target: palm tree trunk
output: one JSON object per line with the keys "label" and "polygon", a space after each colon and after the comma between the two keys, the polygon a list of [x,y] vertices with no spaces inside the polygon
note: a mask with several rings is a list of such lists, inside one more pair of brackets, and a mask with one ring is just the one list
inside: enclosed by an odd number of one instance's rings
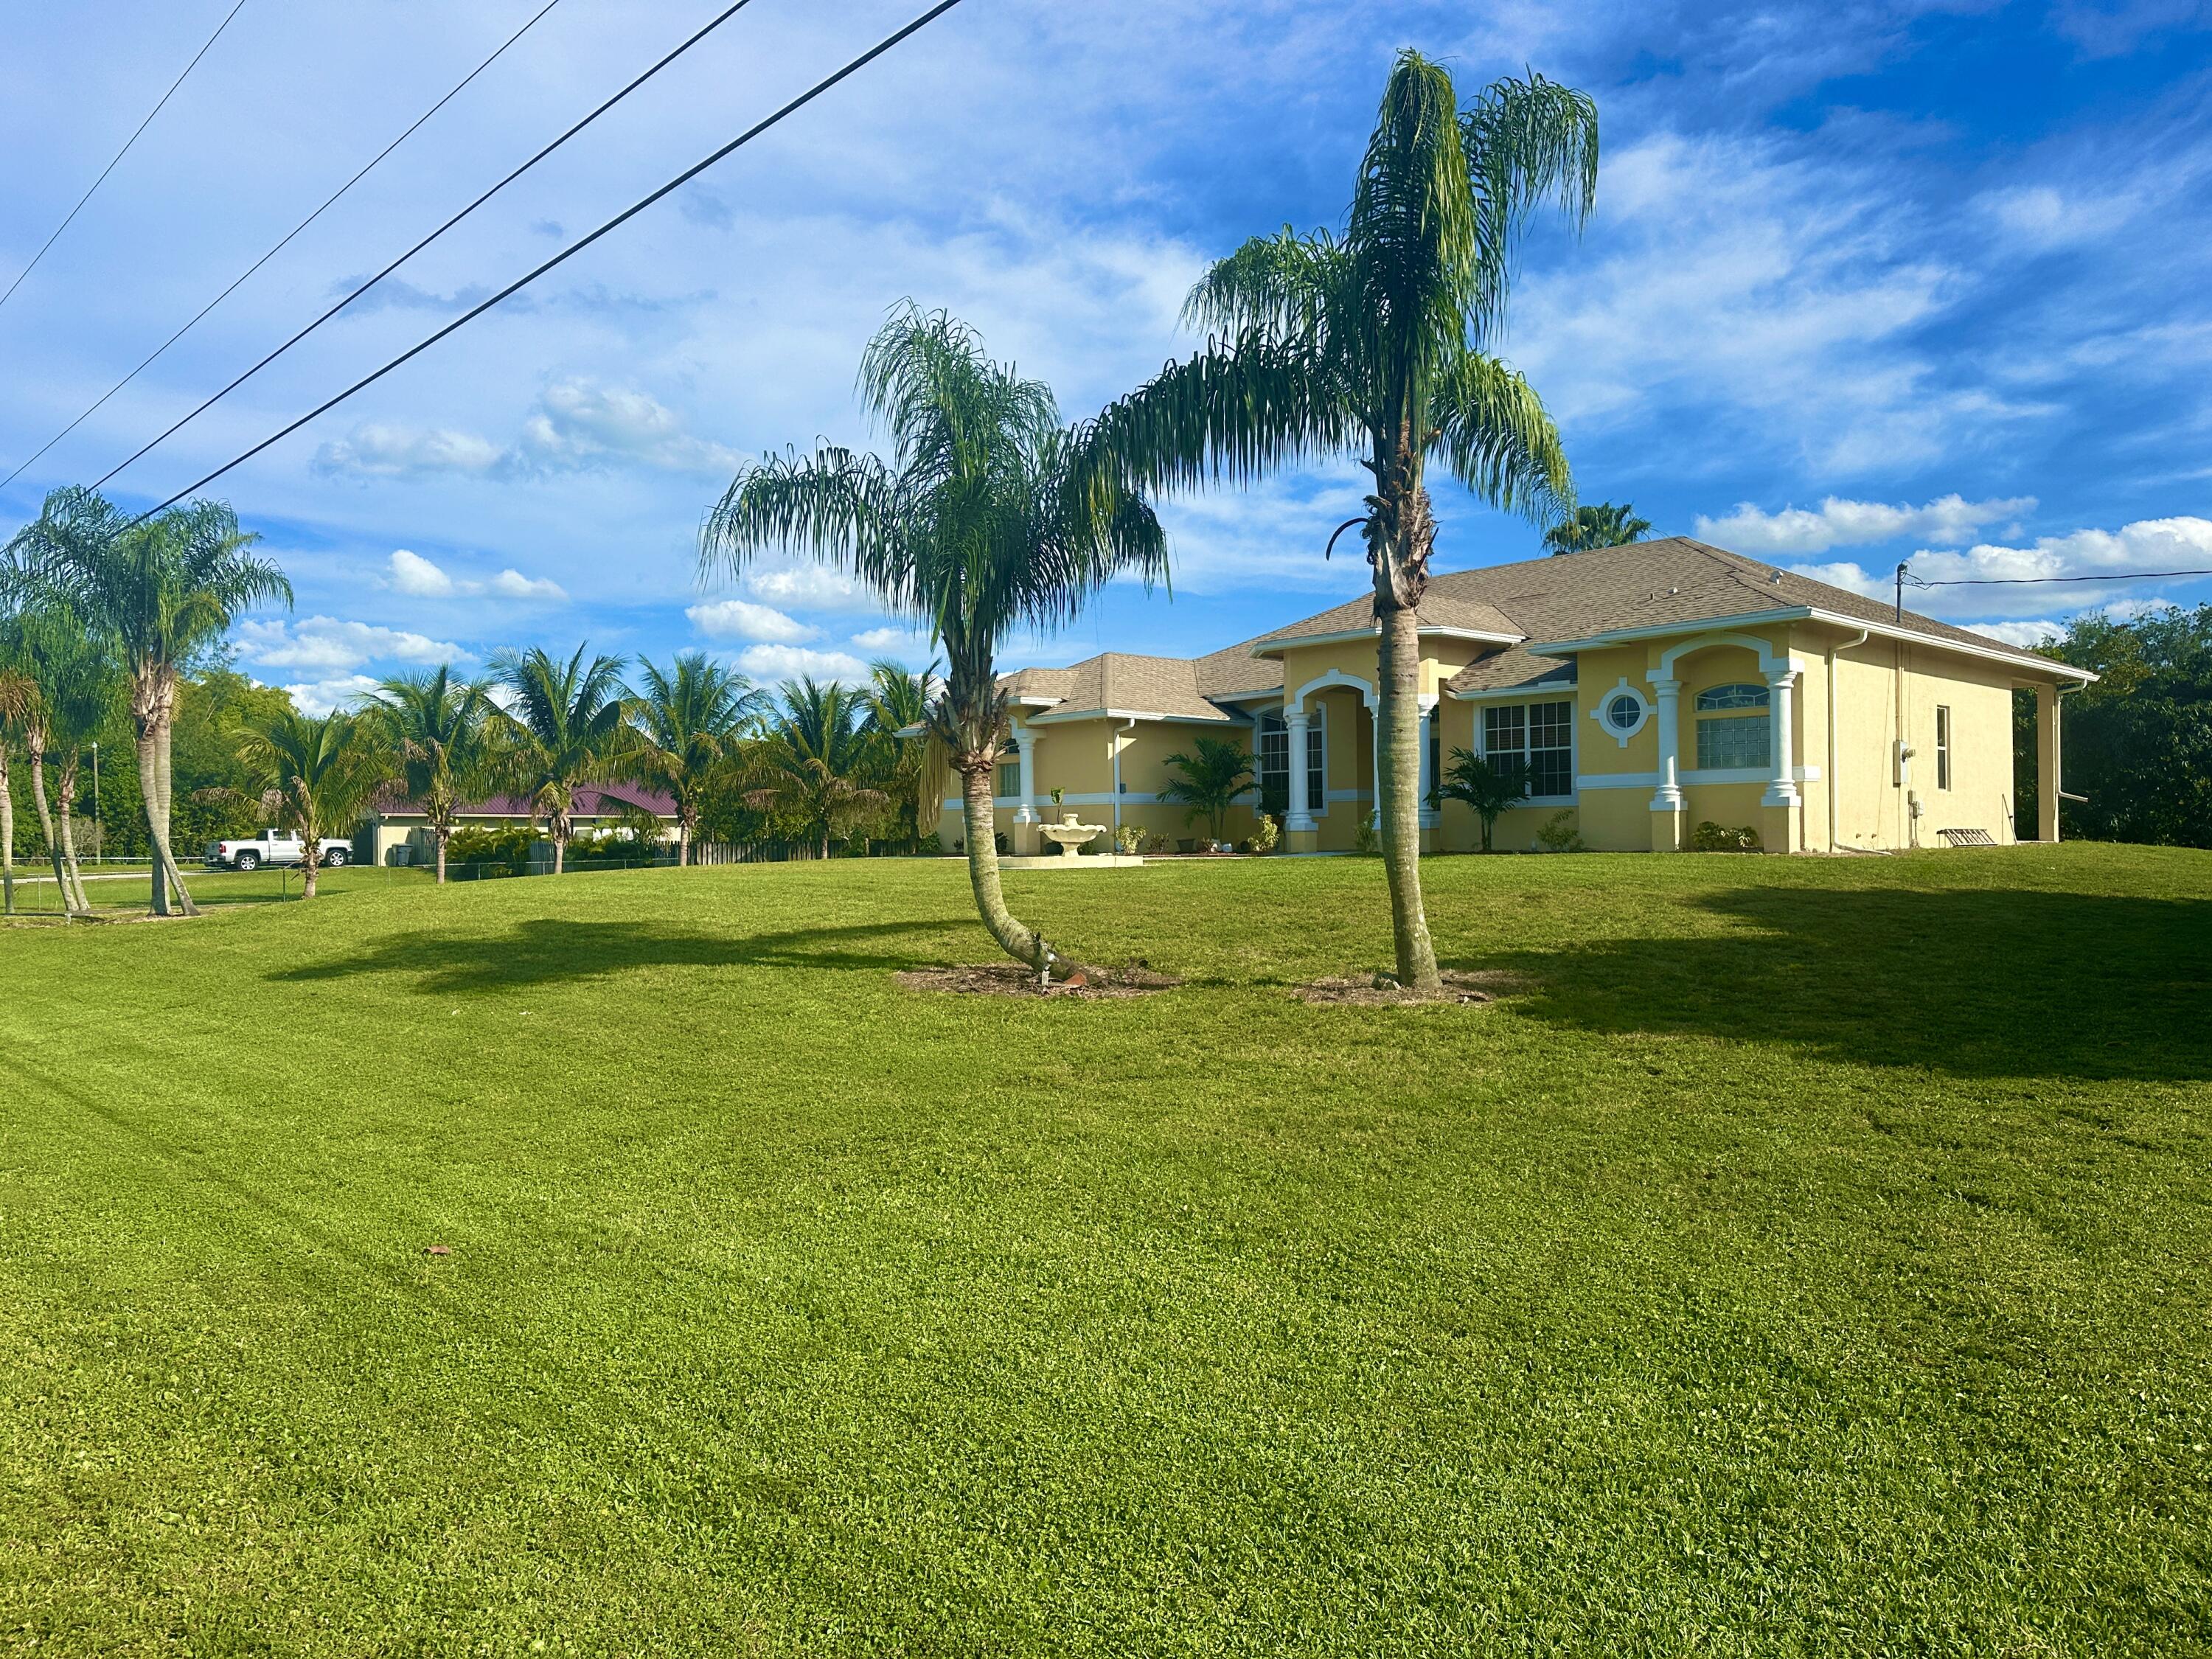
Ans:
{"label": "palm tree trunk", "polygon": [[61,854],[76,907],[81,914],[89,915],[91,908],[75,847],[73,827],[73,804],[79,768],[74,755],[60,772],[57,796],[57,805]]}
{"label": "palm tree trunk", "polygon": [[302,862],[303,879],[302,901],[311,900],[316,896],[319,860],[319,838],[302,831]]}
{"label": "palm tree trunk", "polygon": [[436,884],[446,884],[447,878],[447,865],[448,844],[452,832],[450,826],[441,825],[434,830],[435,848]]}
{"label": "palm tree trunk", "polygon": [[963,768],[963,806],[971,887],[981,920],[996,943],[1011,957],[1047,975],[1054,955],[1041,936],[1012,916],[1005,902],[1000,880],[990,766]]}
{"label": "palm tree trunk", "polygon": [[35,727],[27,733],[33,797],[59,897],[60,908],[65,920],[76,914],[75,896],[67,879],[61,848],[45,785],[44,769],[45,731]]}
{"label": "palm tree trunk", "polygon": [[[1381,683],[1376,736],[1380,749],[1378,826],[1391,902],[1398,980],[1408,988],[1433,992],[1441,982],[1425,911],[1419,872],[1419,793],[1420,714],[1418,694],[1419,654],[1417,610],[1392,604],[1381,615],[1378,675]],[[1383,585],[1378,580],[1378,609]]]}
{"label": "palm tree trunk", "polygon": [[170,847],[170,750],[175,696],[173,684],[143,690],[137,701],[137,744],[140,780],[153,856],[152,893],[154,915],[163,916],[177,914],[195,917],[198,913],[185,885]]}
{"label": "palm tree trunk", "polygon": [[15,915],[15,866],[13,843],[15,827],[15,814],[9,770],[9,754],[4,738],[0,738],[0,915]]}
{"label": "palm tree trunk", "polygon": [[165,917],[171,913],[166,865],[161,852],[161,841],[166,835],[166,826],[161,823],[158,803],[158,768],[151,717],[141,713],[137,722],[136,751],[143,808],[149,829],[152,862],[150,903],[154,915]]}
{"label": "palm tree trunk", "polygon": [[553,873],[557,877],[562,874],[566,839],[564,835],[556,832],[553,837],[554,862]]}

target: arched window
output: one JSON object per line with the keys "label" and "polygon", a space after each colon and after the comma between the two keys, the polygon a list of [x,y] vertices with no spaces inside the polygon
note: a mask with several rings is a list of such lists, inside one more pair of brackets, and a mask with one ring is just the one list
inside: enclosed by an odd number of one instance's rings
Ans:
{"label": "arched window", "polygon": [[1703,770],[1762,770],[1771,764],[1771,726],[1766,715],[1770,702],[1770,690],[1761,684],[1735,683],[1711,687],[1695,695],[1693,706],[1697,717],[1697,765]]}

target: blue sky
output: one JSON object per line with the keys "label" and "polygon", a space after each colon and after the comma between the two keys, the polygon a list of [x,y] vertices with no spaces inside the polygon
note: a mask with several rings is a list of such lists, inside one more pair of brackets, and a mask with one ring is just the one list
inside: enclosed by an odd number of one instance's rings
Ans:
{"label": "blue sky", "polygon": [[[241,628],[240,665],[324,707],[381,673],[527,642],[656,655],[699,645],[769,679],[927,647],[816,570],[766,568],[741,587],[697,587],[695,528],[741,458],[786,444],[870,440],[850,386],[862,343],[896,301],[948,307],[1085,415],[1188,346],[1176,310],[1201,264],[1256,232],[1339,222],[1392,50],[1408,44],[1449,61],[1466,90],[1529,64],[1597,98],[1606,146],[1595,219],[1578,240],[1546,225],[1526,244],[1504,346],[1559,417],[1585,499],[1629,499],[1655,523],[1840,580],[1878,585],[1900,557],[1926,574],[2098,574],[2212,563],[2212,8],[2181,0],[2070,4],[1593,4],[970,0],[921,36],[514,301],[226,478],[220,488],[293,576],[299,605]],[[0,316],[0,473],[36,449],[513,30],[542,0],[247,1],[233,25]],[[118,499],[148,505],[259,439],[677,171],[919,9],[917,0],[757,0],[708,44],[340,320],[114,481]],[[0,532],[33,513],[45,489],[97,477],[710,15],[716,0],[562,0],[526,38],[161,362],[0,494]],[[30,1],[12,9],[0,80],[0,286],[10,280],[222,15],[230,0]],[[1358,507],[1357,474],[1340,465],[1170,503],[1175,595],[1116,586],[1061,637],[1018,641],[1010,661],[1215,647],[1358,592],[1361,567],[1320,559],[1328,530]],[[2202,580],[1923,593],[1922,607],[2019,640],[2078,608],[2212,599]],[[1532,556],[1536,531],[1440,487],[1442,568]]]}

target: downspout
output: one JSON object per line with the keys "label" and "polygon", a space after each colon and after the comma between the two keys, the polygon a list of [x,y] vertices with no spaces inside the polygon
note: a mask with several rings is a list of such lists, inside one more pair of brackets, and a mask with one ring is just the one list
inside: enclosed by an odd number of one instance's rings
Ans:
{"label": "downspout", "polygon": [[1848,642],[1832,642],[1827,659],[1826,714],[1827,729],[1827,787],[1829,851],[1832,854],[1838,848],[1839,800],[1839,775],[1838,769],[1837,662],[1842,650],[1863,646],[1870,635],[1870,629],[1863,628],[1855,640]]}
{"label": "downspout", "polygon": [[1113,823],[1116,836],[1116,850],[1118,850],[1118,831],[1121,826],[1122,787],[1121,757],[1123,741],[1137,723],[1137,717],[1132,716],[1127,719],[1120,731],[1112,735],[1112,773],[1114,798]]}

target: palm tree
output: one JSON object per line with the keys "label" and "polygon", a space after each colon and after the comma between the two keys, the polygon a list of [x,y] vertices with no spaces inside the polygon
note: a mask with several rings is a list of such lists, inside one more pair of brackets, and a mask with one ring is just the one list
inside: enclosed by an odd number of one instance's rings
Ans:
{"label": "palm tree", "polygon": [[1237,795],[1249,786],[1254,771],[1251,756],[1237,744],[1202,735],[1196,739],[1196,755],[1179,751],[1167,757],[1164,763],[1181,771],[1183,776],[1170,781],[1157,798],[1186,805],[1185,824],[1206,817],[1213,842],[1225,841],[1226,819]]}
{"label": "palm tree", "polygon": [[514,696],[514,706],[501,716],[495,729],[496,769],[530,803],[532,823],[544,820],[555,850],[554,874],[562,873],[566,848],[572,834],[574,791],[580,785],[602,781],[620,766],[631,741],[629,691],[622,680],[623,658],[597,655],[586,665],[586,642],[563,666],[539,647],[502,653],[494,659],[494,675]]}
{"label": "palm tree", "polygon": [[246,726],[245,757],[258,769],[263,787],[275,795],[278,823],[301,838],[303,855],[303,899],[316,897],[322,839],[356,825],[369,800],[391,776],[390,757],[368,720],[338,710],[317,719],[289,709]]}
{"label": "palm tree", "polygon": [[1381,823],[1401,981],[1426,990],[1439,984],[1419,880],[1418,611],[1437,533],[1423,473],[1432,453],[1484,501],[1548,521],[1572,504],[1573,486],[1559,435],[1534,390],[1486,349],[1504,319],[1512,243],[1533,210],[1553,197],[1578,227],[1593,204],[1598,151],[1595,110],[1588,96],[1539,76],[1495,82],[1463,111],[1446,70],[1407,50],[1393,66],[1343,232],[1255,238],[1211,269],[1188,301],[1187,317],[1215,331],[1203,351],[1167,369],[1100,417],[1109,444],[1150,482],[1193,483],[1250,477],[1283,463],[1353,450],[1373,481],[1361,525],[1372,570],[1378,645]]}
{"label": "palm tree", "polygon": [[22,657],[19,619],[14,613],[0,612],[0,915],[15,915],[15,813],[10,768],[15,736],[25,730],[39,703],[38,686]]}
{"label": "palm tree", "polygon": [[140,783],[153,850],[152,902],[155,915],[171,915],[171,890],[183,915],[198,915],[170,847],[171,742],[180,677],[221,640],[240,611],[271,601],[293,602],[291,587],[278,566],[251,551],[259,538],[241,529],[227,503],[195,501],[137,521],[88,489],[67,489],[47,495],[40,516],[9,542],[8,586],[65,605],[112,647],[124,671],[136,737]]}
{"label": "palm tree", "polygon": [[872,737],[864,728],[865,708],[860,697],[836,683],[822,684],[810,678],[780,686],[781,707],[766,736],[748,757],[746,804],[756,811],[774,811],[802,826],[821,858],[829,858],[833,837],[848,833],[860,817],[886,805],[889,796],[867,782],[876,757]]}
{"label": "palm tree", "polygon": [[944,767],[941,746],[929,728],[929,712],[933,684],[939,680],[939,664],[934,659],[919,674],[896,661],[886,659],[870,664],[870,684],[860,693],[866,710],[865,726],[881,750],[886,788],[898,805],[908,844],[917,843],[938,816]]}
{"label": "palm tree", "polygon": [[702,652],[678,653],[666,672],[647,659],[640,665],[644,686],[634,706],[634,724],[640,741],[629,757],[629,769],[641,780],[665,784],[674,801],[678,822],[678,866],[685,866],[697,832],[708,774],[729,753],[736,738],[758,720],[769,702],[745,677],[714,663]]}
{"label": "palm tree", "polygon": [[[82,757],[88,745],[99,739],[118,713],[118,675],[105,647],[66,607],[50,600],[7,617],[0,652],[10,663],[10,678],[17,682],[9,695],[15,719],[25,737],[32,794],[65,914],[88,914],[90,907],[75,847],[73,814]],[[51,802],[46,784],[46,767],[56,768],[56,787]]]}
{"label": "palm tree", "polygon": [[455,678],[448,664],[434,670],[383,680],[362,714],[392,752],[410,799],[422,811],[434,837],[437,884],[447,881],[448,847],[465,796],[484,781],[489,756],[488,719],[492,707],[484,687]]}
{"label": "palm tree", "polygon": [[800,550],[855,577],[891,612],[927,627],[945,652],[947,686],[930,704],[929,725],[962,780],[966,849],[973,892],[985,927],[1006,953],[1048,976],[1058,953],[1006,908],[1000,879],[992,801],[992,775],[1007,732],[1007,704],[994,672],[997,648],[1016,628],[1061,626],[1115,574],[1133,572],[1149,582],[1166,572],[1166,542],[1155,516],[1095,422],[1063,429],[1049,388],[989,359],[978,336],[943,312],[925,314],[910,302],[896,312],[864,354],[858,387],[893,436],[894,460],[826,446],[811,457],[769,456],[740,471],[702,531],[702,569],[737,574],[767,548]]}
{"label": "palm tree", "polygon": [[1639,540],[1653,527],[1650,521],[1635,515],[1632,504],[1607,502],[1578,506],[1573,513],[1546,531],[1543,540],[1555,556],[1593,549],[1625,545]]}
{"label": "palm tree", "polygon": [[1524,765],[1516,759],[1501,758],[1494,763],[1462,748],[1455,748],[1444,777],[1436,792],[1441,799],[1461,801],[1475,811],[1480,823],[1480,851],[1492,853],[1493,826],[1498,817],[1527,795],[1530,781]]}

